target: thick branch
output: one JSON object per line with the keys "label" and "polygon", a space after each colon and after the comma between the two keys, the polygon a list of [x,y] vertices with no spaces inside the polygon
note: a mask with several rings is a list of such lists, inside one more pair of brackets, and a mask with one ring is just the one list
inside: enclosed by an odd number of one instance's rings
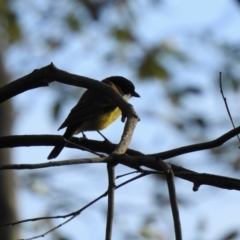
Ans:
{"label": "thick branch", "polygon": [[0,89],[0,103],[5,101],[25,91],[36,88],[46,86],[53,81],[57,81],[66,84],[86,88],[100,92],[106,95],[112,99],[118,106],[122,111],[124,118],[127,117],[127,121],[122,138],[115,151],[117,154],[125,153],[131,140],[131,138],[134,129],[139,119],[137,115],[132,106],[125,101],[120,94],[115,91],[109,86],[100,82],[86,77],[80,76],[73,74],[60,70],[51,63],[51,64],[47,66],[40,69],[35,70],[31,73],[1,88]]}
{"label": "thick branch", "polygon": [[128,108],[126,101],[123,100],[121,96],[114,91],[111,87],[96,80],[82,76],[77,75],[69,73],[65,71],[58,69],[55,65],[51,63],[51,64],[42,68],[34,70],[33,72],[6,85],[0,88],[0,103],[1,103],[19,94],[32,89],[40,87],[49,86],[49,82],[50,83],[54,81],[69,85],[86,88],[96,91],[100,92],[108,96],[116,102],[123,111],[123,108]]}
{"label": "thick branch", "polygon": [[[202,173],[198,173],[176,165],[170,164],[175,176],[191,182],[194,184],[193,188],[194,192],[198,190],[199,186],[204,185],[214,186],[220,188],[232,190],[236,190],[240,191],[240,180],[232,178],[210,174]],[[15,169],[13,170],[28,169],[34,169],[50,167],[79,164],[88,163],[105,163],[109,162],[109,158],[92,158],[90,159],[77,159],[62,161],[57,161],[45,163],[33,164],[21,164],[1,165],[0,170]],[[142,171],[141,170],[140,166],[144,166],[155,170],[164,173],[165,169],[161,166],[155,158],[148,156],[142,156],[132,157],[125,155],[114,155],[114,161],[116,162],[138,170],[138,171]]]}
{"label": "thick branch", "polygon": [[[208,185],[230,190],[236,190],[240,191],[240,180],[232,178],[221,176],[210,174],[202,173],[198,173],[179,166],[172,164],[170,164],[175,176],[191,182],[194,184],[193,189],[195,191],[197,191],[200,186],[203,185]],[[118,155],[120,156],[115,156],[115,161],[116,161],[121,164],[131,167],[135,169],[139,169],[140,166],[144,166],[164,173],[165,169],[163,169],[161,165],[159,163],[156,158],[151,158],[153,157],[147,156],[132,157],[125,155]]]}
{"label": "thick branch", "polygon": [[[8,136],[0,137],[0,148],[7,148],[29,146],[53,146],[65,140],[59,135],[16,135],[14,136]],[[237,129],[233,129],[220,137],[214,140],[208,142],[190,145],[178,148],[163,152],[147,155],[153,157],[159,157],[164,160],[167,159],[184,154],[198,151],[205,150],[221,146],[226,142],[240,133],[240,127],[235,128]],[[115,144],[108,143],[105,141],[98,141],[86,139],[81,139],[74,137],[70,139],[71,141],[84,147],[92,150],[93,151],[98,151],[111,154],[109,153],[113,152],[117,145]],[[140,156],[145,154],[138,151],[128,149],[126,154],[133,156]],[[66,145],[66,147],[74,147],[70,145]]]}
{"label": "thick branch", "polygon": [[45,67],[35,70],[31,73],[10,83],[4,87],[0,88],[0,103],[1,103],[15,96],[28,90],[40,87],[47,86],[52,82],[55,81],[69,85],[86,88],[103,93],[112,99],[117,104],[124,114],[124,115],[128,115],[130,113],[137,115],[125,100],[115,91],[111,87],[96,80],[82,76],[71,74],[65,71],[58,69],[55,65],[51,63],[51,64]]}

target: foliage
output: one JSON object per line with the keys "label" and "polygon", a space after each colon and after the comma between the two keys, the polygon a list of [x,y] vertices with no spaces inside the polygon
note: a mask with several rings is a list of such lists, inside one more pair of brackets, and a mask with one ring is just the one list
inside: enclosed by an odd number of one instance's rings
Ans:
{"label": "foliage", "polygon": [[[212,139],[213,134],[220,135],[224,130],[232,128],[224,108],[218,108],[222,100],[219,93],[219,71],[223,71],[224,88],[234,114],[235,121],[239,118],[238,107],[235,105],[240,78],[239,71],[239,56],[238,37],[235,41],[225,36],[218,36],[222,29],[221,16],[215,26],[197,27],[193,25],[191,29],[174,31],[174,35],[164,33],[164,26],[161,22],[166,6],[171,7],[167,1],[121,1],[117,0],[109,1],[73,0],[70,5],[68,0],[58,1],[45,1],[44,3],[28,1],[9,1],[5,0],[0,3],[0,24],[1,48],[6,60],[14,49],[18,53],[12,54],[14,59],[12,66],[20,66],[17,70],[18,76],[24,72],[32,70],[34,59],[49,59],[56,54],[58,58],[66,58],[73,69],[80,69],[80,73],[87,72],[85,68],[81,69],[83,64],[94,59],[95,65],[88,66],[91,74],[98,78],[99,69],[104,69],[107,76],[109,72],[109,65],[113,69],[125,69],[134,78],[138,79],[142,84],[158,82],[162,97],[158,107],[143,110],[143,113],[150,115],[164,133],[165,125],[169,126],[168,135],[173,136],[171,140],[173,142],[180,138],[182,142],[193,143],[208,141]],[[211,149],[208,154],[209,164],[223,165],[225,169],[233,170],[233,174],[239,174],[239,155],[237,151],[229,151],[237,146],[236,141],[232,141],[218,149]],[[65,108],[66,104],[79,97],[79,91],[57,85],[55,94],[51,103],[53,116],[59,117]],[[156,25],[147,26],[142,23],[152,14],[158,16]],[[73,45],[77,45],[76,55],[69,59],[69,55],[61,54]],[[166,197],[160,190],[153,193],[155,199],[162,204]],[[37,61],[34,66],[40,67],[42,62]],[[151,34],[154,30],[161,34]],[[171,14],[166,19],[170,22]],[[161,109],[165,109],[164,115]],[[176,145],[182,145],[178,141]],[[165,134],[164,140],[168,138]],[[17,75],[13,71],[12,75]]]}

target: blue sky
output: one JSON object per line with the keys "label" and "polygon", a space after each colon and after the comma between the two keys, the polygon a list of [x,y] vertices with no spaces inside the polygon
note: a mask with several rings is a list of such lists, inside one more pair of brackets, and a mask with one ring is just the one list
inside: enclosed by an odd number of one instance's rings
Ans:
{"label": "blue sky", "polygon": [[[162,93],[162,86],[158,81],[139,83],[132,70],[117,63],[107,66],[99,60],[103,49],[108,47],[108,43],[96,45],[93,49],[97,54],[84,58],[90,43],[76,35],[69,44],[60,51],[42,56],[40,47],[30,55],[26,48],[18,50],[14,49],[10,50],[7,56],[7,66],[14,69],[14,77],[19,77],[52,62],[61,69],[100,80],[110,75],[121,75],[133,80],[142,99],[134,99],[130,101],[134,106],[141,119],[134,133],[131,148],[147,153],[159,152],[192,143],[183,138],[178,142],[179,136],[175,135],[169,130],[168,125],[175,116]],[[185,40],[182,35],[186,32],[196,33],[207,28],[216,29],[215,33],[220,41],[227,39],[234,42],[239,41],[240,31],[235,30],[239,28],[240,12],[232,1],[193,1],[189,0],[184,2],[165,1],[161,13],[158,9],[148,8],[145,1],[140,1],[142,20],[138,27],[137,32],[146,46],[156,43],[156,39],[166,39],[168,43],[195,54],[194,60],[201,65],[207,62],[210,69],[219,71],[218,66],[221,60],[214,55],[210,46],[202,48],[201,44],[194,44],[192,39]],[[212,240],[234,227],[239,228],[239,221],[234,216],[240,215],[240,210],[236,201],[239,197],[239,193],[235,191],[220,190],[210,187],[202,186],[198,192],[193,193],[191,183],[177,179],[177,191],[185,196],[192,204],[188,207],[180,207],[184,240],[193,240],[194,234],[197,230],[197,220],[200,219],[207,224],[202,240]],[[51,207],[51,201],[47,198],[47,194],[52,195],[55,200],[61,202],[60,198],[54,198],[57,194],[50,191],[57,191],[62,187],[74,193],[73,189],[78,189],[75,197],[79,201],[72,210],[82,206],[104,192],[107,185],[107,178],[105,166],[78,166],[45,170],[38,170],[34,172],[51,172],[50,187],[43,182],[35,182],[32,187],[36,188],[39,196],[34,197],[26,191],[19,191],[17,195],[19,208],[19,215],[21,219],[46,215],[46,205]],[[141,215],[145,212],[160,213],[157,221],[151,227],[164,233],[167,239],[174,239],[172,218],[170,209],[157,208],[152,204],[151,193],[156,187],[162,187],[165,191],[167,186],[160,186],[154,178],[147,177],[128,185],[116,192],[116,214],[115,225],[113,233],[114,239],[121,239],[126,228],[130,228],[134,233],[142,223]],[[49,103],[56,98],[57,83],[52,83],[49,88],[43,88],[29,91],[14,98],[15,110],[17,116],[13,134],[63,134],[56,131],[69,111],[75,104],[74,100],[66,106],[58,123],[52,121]],[[191,97],[189,106],[201,112],[205,111],[214,122],[217,115],[225,112],[220,95],[212,95],[212,89],[217,87],[210,77],[209,69],[204,70],[176,68],[179,78],[191,82],[194,78],[204,89],[204,95]],[[78,239],[79,230],[84,239],[95,239],[96,233],[89,231],[89,225],[93,225],[98,235],[99,239],[103,239],[105,226],[103,219],[106,209],[106,198],[78,217],[59,231],[70,234],[74,239]],[[204,152],[190,154],[171,160],[176,163],[181,160],[181,165],[186,166],[193,170],[211,173],[227,175],[228,170],[221,168],[217,169],[206,160],[208,155]],[[29,148],[17,148],[13,150],[14,162],[19,163],[32,163],[45,162],[52,147],[33,147]],[[102,132],[113,142],[118,142],[122,132],[123,126],[120,119]],[[84,153],[79,156],[79,151],[64,149],[58,160],[88,156]],[[209,135],[210,140],[231,129],[230,124]],[[237,96],[229,96],[229,103],[233,108],[235,113],[238,108],[235,104]],[[98,41],[97,32],[88,32],[91,42]],[[123,167],[117,166],[118,175],[130,171]],[[88,138],[101,139],[96,133],[87,133]],[[154,112],[155,118],[148,117],[145,111]],[[28,230],[23,231],[23,237],[30,237]],[[149,106],[149,101],[157,103],[153,106]],[[164,122],[157,121],[163,118],[169,120]],[[24,170],[18,174],[23,178]],[[28,19],[23,20],[24,24],[28,24]],[[181,83],[176,79],[176,83],[181,87]],[[30,25],[27,31],[32,31]],[[51,239],[48,235],[45,240]],[[79,57],[79,52],[84,55]],[[81,43],[84,47],[82,51]]]}

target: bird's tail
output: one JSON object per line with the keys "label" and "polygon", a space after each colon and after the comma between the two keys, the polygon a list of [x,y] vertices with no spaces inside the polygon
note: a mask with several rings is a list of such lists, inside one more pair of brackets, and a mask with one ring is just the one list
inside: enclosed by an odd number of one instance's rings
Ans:
{"label": "bird's tail", "polygon": [[49,160],[57,157],[65,146],[65,144],[63,144],[55,146],[51,152],[50,153],[47,159]]}
{"label": "bird's tail", "polygon": [[[61,143],[55,146],[51,152],[50,153],[47,159],[49,159],[49,160],[57,157],[66,145],[66,143],[62,142],[64,143]],[[71,130],[70,132],[69,129],[67,129],[63,136],[63,138],[67,139],[67,140],[72,137],[73,134]]]}

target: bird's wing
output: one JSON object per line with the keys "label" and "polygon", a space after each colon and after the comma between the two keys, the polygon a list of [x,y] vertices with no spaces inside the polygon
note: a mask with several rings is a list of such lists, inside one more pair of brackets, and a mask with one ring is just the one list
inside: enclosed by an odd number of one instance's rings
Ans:
{"label": "bird's wing", "polygon": [[111,99],[104,95],[95,91],[87,90],[82,96],[77,104],[71,111],[68,116],[59,128],[58,130],[67,127],[77,124],[80,124],[103,113],[105,113],[114,110],[117,106]]}

